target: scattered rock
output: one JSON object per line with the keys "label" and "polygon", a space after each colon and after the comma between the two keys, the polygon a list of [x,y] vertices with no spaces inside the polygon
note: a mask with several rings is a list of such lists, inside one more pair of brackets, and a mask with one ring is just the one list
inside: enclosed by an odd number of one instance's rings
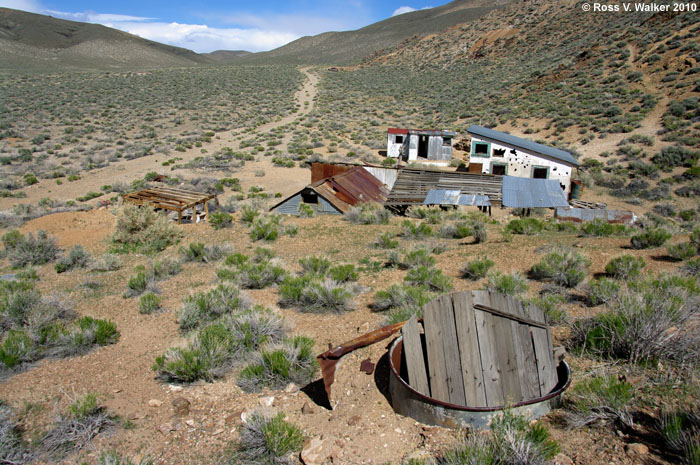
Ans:
{"label": "scattered rock", "polygon": [[311,414],[315,413],[314,409],[312,408],[308,402],[305,402],[301,409],[301,412],[304,414]]}
{"label": "scattered rock", "polygon": [[371,375],[374,371],[375,365],[369,358],[367,359],[362,361],[361,363],[360,370],[368,375]]}
{"label": "scattered rock", "polygon": [[164,402],[157,399],[151,399],[150,401],[149,399],[148,405],[155,408],[160,407],[163,403]]}
{"label": "scattered rock", "polygon": [[647,455],[649,453],[649,449],[646,445],[639,443],[632,443],[625,446],[626,453],[630,457],[639,457]]}
{"label": "scattered rock", "polygon": [[430,464],[434,463],[433,456],[428,451],[422,450],[415,450],[409,454],[404,457],[403,463],[409,463],[413,462]]}
{"label": "scattered rock", "polygon": [[181,386],[172,384],[168,386],[170,391],[173,392],[181,392],[184,388]]}
{"label": "scattered rock", "polygon": [[158,427],[159,432],[165,436],[166,435],[170,432],[175,430],[175,429],[171,423],[164,423]]}
{"label": "scattered rock", "polygon": [[212,435],[218,435],[224,432],[224,430],[223,428],[219,428],[212,432]]}
{"label": "scattered rock", "polygon": [[329,458],[331,454],[331,445],[329,440],[324,440],[318,437],[316,437],[306,442],[301,453],[301,460],[306,465],[323,465]]}
{"label": "scattered rock", "polygon": [[573,460],[569,457],[561,453],[558,453],[553,459],[554,464],[557,465],[574,465],[574,464]]}
{"label": "scattered rock", "polygon": [[365,333],[369,332],[370,326],[369,322],[364,322],[357,328],[357,332],[360,333]]}
{"label": "scattered rock", "polygon": [[294,383],[290,383],[285,387],[284,392],[289,394],[291,393],[295,393],[299,391],[299,386]]}
{"label": "scattered rock", "polygon": [[242,411],[240,411],[233,414],[229,415],[225,418],[225,424],[228,425],[233,425],[240,422],[242,417]]}
{"label": "scattered rock", "polygon": [[361,418],[359,415],[355,415],[348,419],[347,424],[349,426],[355,426],[360,422]]}
{"label": "scattered rock", "polygon": [[273,405],[275,398],[271,396],[269,397],[263,397],[259,399],[258,400],[259,405],[265,407],[270,407]]}
{"label": "scattered rock", "polygon": [[190,410],[190,402],[183,397],[177,397],[172,401],[173,409],[176,414],[180,416],[185,416],[189,414]]}
{"label": "scattered rock", "polygon": [[189,419],[185,421],[185,424],[193,428],[197,426],[197,424],[193,419]]}

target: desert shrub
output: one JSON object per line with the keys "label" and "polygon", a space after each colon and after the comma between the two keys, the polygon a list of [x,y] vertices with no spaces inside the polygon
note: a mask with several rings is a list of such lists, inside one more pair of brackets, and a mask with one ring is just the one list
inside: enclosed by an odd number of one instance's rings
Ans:
{"label": "desert shrub", "polygon": [[590,264],[590,260],[580,253],[570,248],[559,247],[545,255],[541,261],[533,266],[531,270],[531,275],[534,279],[546,281],[552,281],[559,285],[567,287],[575,287],[583,281],[587,275]]}
{"label": "desert shrub", "polygon": [[114,429],[117,424],[116,417],[108,412],[105,408],[98,404],[96,396],[92,394],[88,394],[75,400],[69,408],[69,413],[61,415],[53,426],[40,440],[42,452],[53,458],[59,459],[84,448],[89,445],[94,437],[101,433],[105,433]]}
{"label": "desert shrub", "polygon": [[265,344],[280,342],[286,332],[283,318],[271,311],[258,306],[223,318],[200,329],[185,348],[173,348],[156,358],[152,368],[162,378],[167,380],[188,383],[200,380],[211,381],[222,376],[231,370],[231,368],[244,362],[249,355]]}
{"label": "desert shrub", "polygon": [[472,234],[471,234],[475,241],[475,243],[481,243],[486,242],[488,236],[488,232],[485,223],[481,222],[477,222],[472,225]]}
{"label": "desert shrub", "polygon": [[680,463],[687,465],[697,465],[700,458],[700,413],[695,409],[685,409],[673,411],[662,410],[660,417],[655,427],[655,431],[658,433],[666,447],[666,455],[672,459],[676,459],[680,458]]}
{"label": "desert shrub", "polygon": [[667,249],[668,255],[672,258],[679,261],[688,259],[693,257],[698,254],[698,248],[694,243],[690,242],[685,242],[683,243],[679,243],[668,246]]}
{"label": "desert shrub", "polygon": [[344,215],[344,219],[356,224],[388,224],[391,217],[391,213],[378,204],[370,203],[364,203],[349,209]]}
{"label": "desert shrub", "polygon": [[61,356],[66,356],[86,353],[97,345],[102,346],[116,343],[119,338],[120,334],[116,327],[115,323],[107,320],[97,319],[88,316],[84,316],[75,321],[74,328],[58,337],[57,345],[53,350],[53,354]]}
{"label": "desert shrub", "polygon": [[210,321],[213,321],[224,315],[234,313],[249,308],[250,304],[246,295],[241,292],[238,288],[230,285],[219,285],[219,286],[207,292],[200,292],[192,294],[183,299],[183,304],[178,317],[179,326],[184,331],[190,330]]}
{"label": "desert shrub", "polygon": [[162,299],[157,295],[151,292],[143,294],[140,298],[139,303],[139,312],[143,314],[150,314],[157,311],[161,308]]}
{"label": "desert shrub", "polygon": [[634,249],[644,249],[648,248],[661,247],[666,241],[672,237],[672,234],[664,229],[660,228],[651,228],[637,234],[631,238],[631,244]]}
{"label": "desert shrub", "polygon": [[682,269],[683,273],[692,276],[696,277],[700,277],[700,257],[692,260],[688,260],[684,265]]}
{"label": "desert shrub", "polygon": [[358,281],[359,277],[359,272],[355,268],[354,264],[341,264],[331,267],[326,273],[328,277],[335,281],[341,283]]}
{"label": "desert shrub", "polygon": [[134,463],[129,459],[121,456],[117,451],[112,450],[101,453],[98,459],[98,465],[153,465],[153,460],[147,457],[143,457],[138,463]]}
{"label": "desert shrub", "polygon": [[446,465],[539,465],[547,465],[560,450],[558,443],[552,439],[548,430],[539,423],[529,421],[523,417],[507,411],[493,419],[489,435],[474,431],[456,446],[450,449],[440,458],[439,463]]}
{"label": "desert shrub", "polygon": [[637,257],[627,254],[611,259],[606,266],[605,270],[607,274],[617,279],[625,280],[637,278],[641,273],[642,269],[646,266],[646,263],[642,257]]}
{"label": "desert shrub", "polygon": [[570,391],[566,403],[567,413],[566,418],[571,426],[580,427],[600,422],[610,423],[614,426],[633,426],[633,419],[629,409],[635,395],[632,385],[625,381],[620,380],[615,376],[595,376],[584,380],[575,385]]}
{"label": "desert shrub", "polygon": [[622,224],[613,224],[601,219],[597,218],[589,222],[583,224],[580,229],[582,235],[585,236],[602,237],[628,235],[630,228]]}
{"label": "desert shrub", "polygon": [[261,211],[254,205],[243,205],[240,210],[240,218],[242,222],[248,225],[252,225],[255,220],[261,215]]}
{"label": "desert shrub", "polygon": [[127,289],[124,294],[124,298],[128,298],[140,295],[148,289],[152,292],[158,291],[155,277],[146,273],[146,271],[140,271],[128,278],[127,285]]}
{"label": "desert shrub", "polygon": [[590,305],[595,306],[610,302],[612,300],[617,296],[620,291],[621,286],[619,282],[615,280],[603,277],[598,279],[591,280],[588,284],[588,297]]}
{"label": "desert shrub", "polygon": [[34,457],[32,453],[22,438],[22,429],[15,419],[12,409],[0,401],[0,462],[10,464],[31,463]]}
{"label": "desert shrub", "polygon": [[301,430],[296,426],[286,421],[283,412],[273,416],[260,411],[252,413],[240,427],[239,436],[231,462],[261,465],[293,464],[297,462],[295,454],[301,451],[303,443],[303,435]]}
{"label": "desert shrub", "polygon": [[286,277],[286,270],[282,267],[270,261],[265,261],[257,263],[245,261],[234,267],[222,267],[217,270],[217,276],[219,279],[232,281],[236,282],[239,286],[245,289],[262,289],[279,283]]}
{"label": "desert shrub", "polygon": [[208,263],[222,259],[225,255],[230,254],[232,250],[231,246],[227,244],[221,245],[217,244],[211,245],[206,245],[202,243],[190,243],[188,247],[180,247],[179,253],[183,260],[187,262],[197,262]]}
{"label": "desert shrub", "polygon": [[700,290],[694,278],[684,278],[674,275],[662,275],[656,278],[629,282],[627,286],[621,286],[618,292],[606,302],[608,308],[606,312],[578,321],[572,326],[574,347],[584,348],[594,354],[602,357],[625,360],[634,363],[652,363],[659,361],[681,365],[695,366],[700,359],[700,336],[697,332],[694,322],[700,313],[699,298]]}
{"label": "desert shrub", "polygon": [[321,275],[325,275],[331,267],[331,261],[324,257],[320,257],[310,256],[298,260],[304,274],[309,273]]}
{"label": "desert shrub", "polygon": [[68,256],[59,259],[55,266],[56,273],[61,273],[76,268],[84,268],[89,266],[91,259],[89,252],[85,251],[83,247],[78,244],[73,247],[69,252]]}
{"label": "desert shrub", "polygon": [[445,213],[442,209],[438,207],[433,207],[415,206],[410,208],[407,213],[407,216],[420,219],[424,221],[429,224],[438,224],[442,223],[445,217]]}
{"label": "desert shrub", "polygon": [[484,289],[498,292],[508,295],[516,296],[526,292],[528,287],[525,276],[519,272],[515,272],[510,274],[506,274],[499,272],[492,272],[488,274],[488,282],[485,284]]}
{"label": "desert shrub", "polygon": [[[420,266],[431,267],[435,265],[435,259],[426,248],[416,248],[406,252],[401,259],[396,262],[396,265],[403,269],[411,269]],[[390,261],[394,261],[395,258],[390,257]]]}
{"label": "desert shrub", "polygon": [[506,225],[505,229],[506,233],[524,235],[536,235],[540,233],[544,230],[544,223],[540,220],[536,218],[517,218],[512,220]]}
{"label": "desert shrub", "polygon": [[280,343],[268,345],[254,354],[254,361],[242,369],[238,378],[238,384],[245,392],[259,392],[264,386],[273,389],[280,389],[293,382],[298,385],[304,385],[313,379],[317,370],[317,363],[313,353],[314,343],[312,339],[300,336],[289,339],[285,339]]}
{"label": "desert shrub", "polygon": [[220,211],[211,214],[209,218],[209,222],[213,229],[217,230],[229,227],[232,225],[233,219],[232,215],[226,212]]}
{"label": "desert shrub", "polygon": [[299,207],[298,208],[298,213],[300,217],[309,218],[314,216],[315,212],[313,208],[309,205],[305,203],[300,203]]}
{"label": "desert shrub", "polygon": [[147,206],[140,207],[135,205],[128,204],[123,206],[117,218],[116,226],[111,238],[114,249],[119,252],[126,252],[137,251],[145,253],[153,253],[162,251],[167,247],[174,244],[179,240],[181,233],[166,217],[157,213]]}
{"label": "desert shrub", "polygon": [[422,317],[422,307],[431,300],[434,296],[426,287],[420,286],[393,284],[388,289],[377,291],[372,306],[375,311],[388,312],[387,319],[387,324],[391,324],[406,320],[415,314]]}
{"label": "desert shrub", "polygon": [[11,370],[25,363],[29,363],[35,359],[37,350],[33,341],[24,331],[13,330],[7,332],[0,346],[0,363],[7,369]]}
{"label": "desert shrub", "polygon": [[341,313],[355,309],[354,296],[347,285],[330,279],[313,278],[307,279],[297,279],[293,278],[283,281],[280,287],[280,296],[283,304],[297,306],[302,312],[319,313]]}
{"label": "desert shrub", "polygon": [[107,253],[98,258],[93,261],[90,267],[90,271],[98,271],[100,272],[113,271],[117,270],[121,268],[121,263],[118,256],[113,254]]}
{"label": "desert shrub", "polygon": [[380,235],[375,242],[371,243],[375,247],[385,249],[393,249],[398,248],[399,244],[398,240],[396,240],[392,234],[387,232]]}
{"label": "desert shrub", "polygon": [[415,286],[422,286],[437,291],[446,292],[452,289],[453,285],[451,279],[443,274],[442,270],[435,268],[422,265],[410,269],[404,279],[405,283]]}
{"label": "desert shrub", "polygon": [[408,240],[419,240],[427,238],[432,236],[433,234],[432,228],[427,224],[423,222],[415,224],[409,220],[404,220],[401,225],[402,225],[401,236]]}
{"label": "desert shrub", "polygon": [[5,246],[5,252],[13,267],[20,268],[30,265],[42,265],[54,261],[58,256],[60,250],[56,244],[55,239],[49,236],[46,231],[41,230],[35,235],[30,232],[24,237],[20,233],[13,231],[6,233],[3,237],[3,242]]}
{"label": "desert shrub", "polygon": [[486,276],[489,270],[493,267],[495,263],[491,260],[486,257],[481,258],[467,262],[460,270],[460,274],[462,278],[473,280],[477,280],[482,278]]}
{"label": "desert shrub", "polygon": [[546,315],[548,323],[553,325],[557,325],[565,323],[569,321],[569,316],[564,306],[566,299],[563,295],[552,293],[548,293],[536,298],[527,300],[527,303],[534,305],[541,309]]}
{"label": "desert shrub", "polygon": [[263,216],[255,219],[251,227],[250,236],[251,240],[256,241],[260,240],[273,241],[277,239],[281,232],[281,217],[274,215],[270,215],[268,216]]}

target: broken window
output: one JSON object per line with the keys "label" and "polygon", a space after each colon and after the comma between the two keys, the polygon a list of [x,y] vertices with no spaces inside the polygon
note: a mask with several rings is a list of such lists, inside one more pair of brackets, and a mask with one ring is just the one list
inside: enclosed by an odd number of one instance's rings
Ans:
{"label": "broken window", "polygon": [[315,191],[309,190],[307,191],[302,192],[301,197],[302,195],[302,202],[308,204],[318,204],[318,195]]}
{"label": "broken window", "polygon": [[443,137],[442,141],[442,145],[445,146],[451,146],[452,144],[452,139],[449,137]]}
{"label": "broken window", "polygon": [[532,177],[536,179],[547,179],[548,177],[549,168],[545,167],[533,167],[533,173]]}
{"label": "broken window", "polygon": [[488,156],[489,147],[488,143],[479,142],[475,142],[474,147],[474,153],[475,155],[484,156]]}
{"label": "broken window", "polygon": [[400,144],[402,144],[404,139],[402,135],[398,135],[396,136],[395,137],[395,143]]}
{"label": "broken window", "polygon": [[491,167],[491,174],[496,175],[506,175],[506,165],[504,164],[497,164],[493,163]]}

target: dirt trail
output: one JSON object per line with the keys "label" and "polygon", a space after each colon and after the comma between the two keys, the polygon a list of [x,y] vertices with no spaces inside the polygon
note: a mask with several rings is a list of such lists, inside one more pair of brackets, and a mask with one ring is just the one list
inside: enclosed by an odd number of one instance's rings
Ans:
{"label": "dirt trail", "polygon": [[[183,158],[177,163],[186,163],[202,155],[200,148],[194,147],[182,153],[158,154],[131,160],[113,162],[109,166],[82,173],[82,179],[72,182],[64,181],[62,185],[57,185],[55,179],[42,179],[39,183],[22,189],[28,197],[22,199],[4,198],[0,200],[0,209],[7,209],[18,203],[36,205],[41,199],[47,197],[57,200],[70,200],[90,192],[100,192],[101,186],[119,182],[129,184],[135,179],[143,178],[146,173],[153,171],[164,174],[171,174],[168,168],[163,167],[162,163],[173,157]],[[256,171],[269,169],[272,165],[268,159],[262,158],[258,162],[247,162],[243,171],[234,175],[242,181],[244,187],[254,184],[263,185],[269,192],[280,192],[287,194],[299,189],[308,183],[308,169],[296,168],[281,172],[284,176],[268,172],[265,178],[253,176]],[[320,77],[307,67],[299,69],[305,76],[304,85],[293,95],[299,111],[257,127],[255,132],[264,133],[294,122],[312,111]],[[241,142],[234,136],[246,128],[236,128],[216,134],[216,138],[210,144],[204,145],[210,155],[226,146],[238,151]],[[94,204],[115,194],[110,194],[89,202]],[[291,139],[291,132],[283,140],[283,149]],[[223,174],[209,171],[202,174],[208,176]],[[183,169],[172,173],[182,175]]]}

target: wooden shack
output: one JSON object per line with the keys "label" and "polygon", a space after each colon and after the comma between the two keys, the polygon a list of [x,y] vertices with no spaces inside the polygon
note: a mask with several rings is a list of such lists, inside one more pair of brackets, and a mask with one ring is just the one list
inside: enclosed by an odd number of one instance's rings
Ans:
{"label": "wooden shack", "polygon": [[178,224],[182,223],[183,215],[182,213],[191,208],[193,219],[196,214],[197,208],[200,204],[207,218],[209,211],[207,202],[213,199],[218,206],[218,199],[216,195],[168,187],[154,187],[122,195],[123,201],[129,203],[141,206],[148,205],[156,209],[178,212]]}

